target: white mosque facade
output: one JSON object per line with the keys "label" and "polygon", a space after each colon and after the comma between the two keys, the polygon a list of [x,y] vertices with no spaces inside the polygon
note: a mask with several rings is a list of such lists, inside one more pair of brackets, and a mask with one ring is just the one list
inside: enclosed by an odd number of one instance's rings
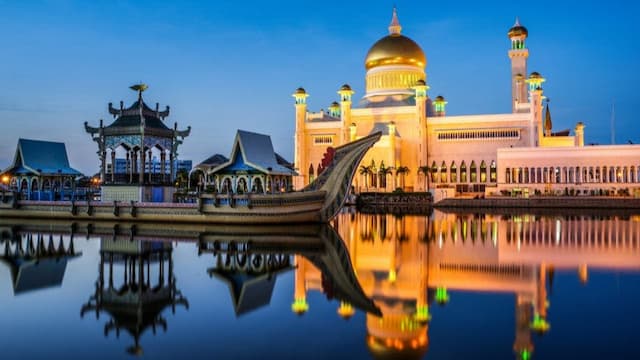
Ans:
{"label": "white mosque facade", "polygon": [[509,31],[512,87],[512,112],[503,114],[447,116],[444,96],[430,97],[426,71],[427,59],[419,44],[401,34],[401,27],[394,9],[388,35],[377,41],[370,49],[365,59],[365,95],[354,104],[354,91],[346,83],[338,90],[339,102],[333,102],[327,111],[311,112],[307,108],[307,92],[302,88],[295,90],[295,166],[299,176],[295,182],[298,189],[312,181],[317,174],[328,147],[334,147],[381,130],[383,137],[361,162],[354,184],[355,191],[392,191],[398,188],[408,191],[431,191],[437,198],[465,193],[497,194],[501,192],[548,193],[568,192],[583,195],[623,193],[640,195],[640,145],[585,146],[583,122],[578,122],[572,131],[553,132],[549,107],[545,109],[542,85],[545,80],[538,72],[527,73],[528,50],[526,46],[528,30],[517,21]]}

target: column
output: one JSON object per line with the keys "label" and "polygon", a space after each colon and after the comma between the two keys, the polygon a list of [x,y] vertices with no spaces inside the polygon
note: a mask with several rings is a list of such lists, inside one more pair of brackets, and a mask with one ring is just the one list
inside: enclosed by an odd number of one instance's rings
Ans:
{"label": "column", "polygon": [[146,160],[145,151],[146,150],[142,149],[140,151],[140,164],[139,181],[140,185],[144,184],[144,179]]}
{"label": "column", "polygon": [[116,166],[115,167],[116,160],[116,154],[115,149],[111,149],[111,182],[114,183],[115,183],[115,178]]}
{"label": "column", "polygon": [[100,173],[101,181],[103,181],[103,183],[106,179],[106,149],[105,151],[104,149],[100,151],[100,163],[101,161],[100,169]]}
{"label": "column", "polygon": [[[152,161],[152,151],[150,150],[149,149],[148,154],[147,162],[149,166],[149,170],[148,175],[149,183],[151,184],[153,180],[152,179],[152,175],[155,171],[154,165]],[[188,179],[187,180],[188,182]]]}
{"label": "column", "polygon": [[165,165],[166,159],[166,151],[163,149],[161,152],[160,157],[161,165],[162,183],[165,184],[166,182],[166,163]]}

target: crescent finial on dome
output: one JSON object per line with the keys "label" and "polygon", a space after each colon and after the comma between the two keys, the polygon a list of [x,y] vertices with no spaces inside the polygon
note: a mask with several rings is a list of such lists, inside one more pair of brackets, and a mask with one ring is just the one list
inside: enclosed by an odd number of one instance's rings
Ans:
{"label": "crescent finial on dome", "polygon": [[392,19],[390,24],[388,28],[391,35],[398,35],[401,33],[402,27],[399,22],[397,14],[397,10],[395,6],[394,6],[392,15]]}

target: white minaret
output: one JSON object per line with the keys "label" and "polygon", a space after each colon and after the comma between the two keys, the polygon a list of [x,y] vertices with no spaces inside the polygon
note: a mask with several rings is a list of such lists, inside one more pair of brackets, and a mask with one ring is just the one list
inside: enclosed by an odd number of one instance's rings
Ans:
{"label": "white minaret", "polygon": [[527,88],[524,81],[527,75],[527,59],[529,55],[528,49],[526,48],[525,41],[528,36],[528,32],[526,28],[520,24],[519,19],[516,18],[514,26],[508,31],[508,36],[511,41],[511,47],[508,53],[511,62],[512,102],[512,108],[514,113],[519,112],[525,112],[529,110],[525,107],[519,105],[528,103]]}

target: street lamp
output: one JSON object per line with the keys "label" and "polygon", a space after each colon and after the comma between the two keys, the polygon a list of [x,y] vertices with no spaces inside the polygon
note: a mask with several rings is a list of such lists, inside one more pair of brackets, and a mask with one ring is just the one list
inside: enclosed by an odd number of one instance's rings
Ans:
{"label": "street lamp", "polygon": [[10,179],[11,178],[7,175],[5,175],[2,177],[2,181],[4,184],[8,184]]}

